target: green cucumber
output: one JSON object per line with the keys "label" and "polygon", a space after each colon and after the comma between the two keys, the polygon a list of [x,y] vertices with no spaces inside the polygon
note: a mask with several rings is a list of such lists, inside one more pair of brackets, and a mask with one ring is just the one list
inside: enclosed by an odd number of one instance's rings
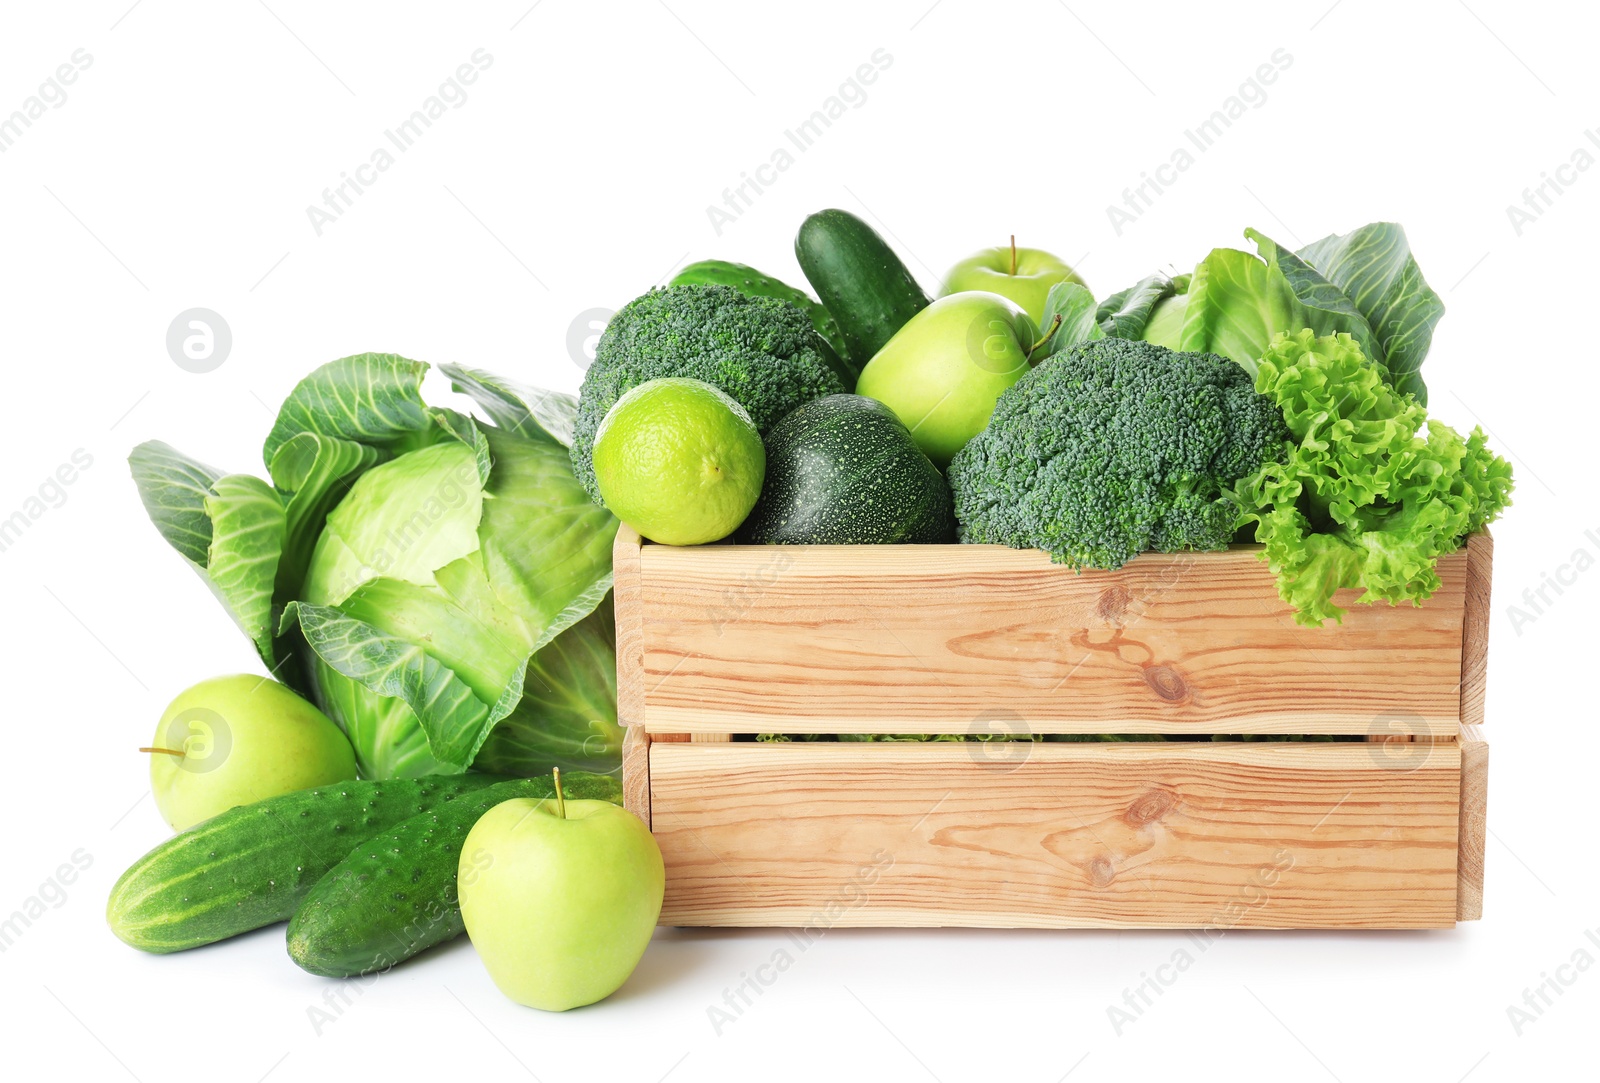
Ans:
{"label": "green cucumber", "polygon": [[[549,798],[555,793],[551,776],[503,782],[403,822],[357,846],[315,884],[291,918],[287,932],[288,954],[307,972],[330,977],[350,977],[382,971],[464,931],[457,893],[457,869],[466,835],[485,811],[513,797]],[[572,772],[562,774],[562,792],[567,799],[605,800],[621,804],[621,783],[612,776]]]}
{"label": "green cucumber", "polygon": [[168,839],[134,863],[114,884],[107,906],[107,920],[115,934],[130,946],[154,953],[168,953],[201,946],[289,918],[311,887],[355,846],[413,816],[432,810],[507,779],[502,776],[470,774],[403,780],[355,781],[294,792],[229,810]]}
{"label": "green cucumber", "polygon": [[859,372],[910,318],[931,302],[902,261],[873,228],[860,218],[844,210],[828,209],[811,214],[802,224],[795,239],[796,256],[807,279],[837,323],[844,345],[844,359]]}
{"label": "green cucumber", "polygon": [[767,297],[788,301],[806,313],[814,328],[830,349],[825,358],[847,387],[852,387],[859,374],[859,366],[849,364],[845,357],[845,345],[837,323],[829,311],[804,291],[745,264],[719,260],[705,260],[686,265],[667,285],[721,285],[730,287],[748,296]]}
{"label": "green cucumber", "polygon": [[956,541],[951,493],[943,475],[920,449],[901,420],[883,403],[860,395],[836,394],[805,403],[780,420],[765,436],[766,473],[759,501],[738,531],[738,541],[751,544],[826,544],[947,543]]}

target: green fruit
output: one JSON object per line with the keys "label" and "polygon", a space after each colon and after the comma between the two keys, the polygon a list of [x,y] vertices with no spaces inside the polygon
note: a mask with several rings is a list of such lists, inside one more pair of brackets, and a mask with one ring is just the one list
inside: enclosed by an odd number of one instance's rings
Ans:
{"label": "green fruit", "polygon": [[403,821],[506,779],[490,775],[463,775],[404,780],[349,782],[287,794],[232,809],[166,840],[134,863],[114,884],[107,906],[107,920],[116,936],[135,948],[156,953],[169,953],[207,944],[289,918],[317,880],[356,846]]}
{"label": "green fruit", "polygon": [[871,226],[850,212],[830,208],[810,215],[801,225],[795,241],[795,254],[809,283],[838,324],[848,362],[861,370],[902,325],[929,304],[929,299],[901,260]]}
{"label": "green fruit", "polygon": [[[408,819],[356,847],[314,885],[289,922],[287,936],[288,955],[305,971],[331,977],[349,977],[383,970],[464,931],[456,886],[466,836],[483,812],[513,797],[546,798],[554,795],[553,779],[549,775],[499,783]],[[622,802],[621,785],[615,777],[574,772],[562,776],[563,791],[568,797]],[[466,863],[476,868],[485,858],[468,853]]]}
{"label": "green fruit", "polygon": [[664,862],[654,838],[638,817],[610,803],[581,800],[558,802],[515,799],[496,806],[480,819],[466,838],[459,875],[462,917],[472,941],[497,987],[516,1002],[550,1011],[562,1011],[599,1001],[619,988],[635,968],[649,942],[660,913],[664,892]]}
{"label": "green fruit", "polygon": [[863,370],[856,392],[884,402],[900,418],[924,453],[942,469],[970,439],[985,428],[1000,394],[1029,371],[1028,352],[1038,334],[1035,324],[1014,302],[993,293],[971,292],[940,298],[910,320]]}
{"label": "green fruit", "polygon": [[805,312],[817,332],[833,352],[827,360],[847,386],[851,385],[859,374],[859,365],[851,365],[844,361],[845,346],[836,321],[826,308],[804,291],[745,264],[719,260],[703,260],[685,266],[669,281],[668,286],[703,284],[729,286],[749,296],[771,297],[789,302]]}
{"label": "green fruit", "polygon": [[243,674],[205,680],[180,693],[164,710],[150,749],[150,784],[158,808],[169,825],[180,832],[225,810],[294,791],[356,778],[354,753],[345,735],[322,712],[282,684],[265,677]]}
{"label": "green fruit", "polygon": [[662,544],[693,545],[719,540],[731,534],[749,513],[759,495],[765,468],[765,452],[759,433],[745,410],[722,390],[700,381],[677,377],[650,380],[631,389],[615,402],[598,427],[592,456],[596,477],[606,508],[645,537]]}
{"label": "green fruit", "polygon": [[948,273],[942,286],[941,297],[961,292],[985,291],[998,294],[1016,303],[1038,324],[1042,326],[1047,296],[1053,286],[1061,282],[1083,283],[1083,279],[1067,264],[1054,255],[1037,249],[1018,248],[1012,245],[984,249],[955,264]]}
{"label": "green fruit", "polygon": [[738,533],[741,543],[817,544],[946,543],[956,540],[951,494],[941,473],[918,447],[903,423],[883,403],[859,395],[832,395],[800,406],[767,433],[767,470],[761,498]]}

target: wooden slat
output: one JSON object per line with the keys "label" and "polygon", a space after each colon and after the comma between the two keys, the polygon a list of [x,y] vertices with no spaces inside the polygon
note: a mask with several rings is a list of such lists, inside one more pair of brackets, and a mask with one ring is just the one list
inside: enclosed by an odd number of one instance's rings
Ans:
{"label": "wooden slat", "polygon": [[640,561],[641,537],[631,526],[621,524],[613,545],[614,607],[616,629],[618,722],[625,727],[643,724],[645,699],[643,615],[641,604],[642,582]]}
{"label": "wooden slat", "polygon": [[1454,742],[1421,745],[1400,771],[1368,744],[1027,744],[1020,763],[976,744],[813,743],[654,744],[651,748],[652,823],[668,867],[663,924],[683,925],[1076,927],[1080,926],[1400,928],[1449,926],[1456,920],[1460,750]]}
{"label": "wooden slat", "polygon": [[[1441,589],[1423,606],[1354,605],[1355,590],[1339,598],[1351,608],[1342,625],[1311,630],[1295,624],[1255,546],[1208,554],[1142,555],[1117,572],[1072,573],[1041,553],[990,546],[711,546],[691,548],[646,545],[636,553],[645,586],[641,596],[643,721],[654,732],[978,732],[1028,729],[1039,732],[1368,733],[1378,724],[1445,737],[1457,733],[1462,697],[1462,630],[1468,551],[1440,559]],[[626,571],[618,564],[619,618]]]}
{"label": "wooden slat", "polygon": [[1486,689],[1488,646],[1491,606],[1493,539],[1487,531],[1468,538],[1464,601],[1460,700],[1460,721],[1463,726],[1483,724]]}
{"label": "wooden slat", "polygon": [[1489,748],[1477,727],[1463,728],[1460,741],[1461,763],[1457,914],[1457,921],[1479,920],[1482,916],[1486,838],[1487,792]]}
{"label": "wooden slat", "polygon": [[621,769],[625,808],[636,815],[648,828],[651,824],[649,757],[650,736],[643,726],[631,726],[624,731]]}

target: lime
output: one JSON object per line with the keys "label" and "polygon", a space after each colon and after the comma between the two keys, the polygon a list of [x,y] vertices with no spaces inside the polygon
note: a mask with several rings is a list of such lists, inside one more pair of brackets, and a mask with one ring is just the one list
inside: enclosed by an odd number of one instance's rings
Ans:
{"label": "lime", "polygon": [[602,499],[609,510],[643,536],[662,544],[690,545],[716,541],[729,535],[745,520],[758,499],[764,478],[766,455],[759,433],[744,408],[720,389],[692,378],[661,378],[642,383],[619,397],[601,422],[594,441],[593,464]]}

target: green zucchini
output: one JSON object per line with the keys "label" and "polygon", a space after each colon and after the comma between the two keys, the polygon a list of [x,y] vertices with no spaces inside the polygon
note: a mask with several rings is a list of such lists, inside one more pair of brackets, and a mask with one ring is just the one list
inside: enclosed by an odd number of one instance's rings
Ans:
{"label": "green zucchini", "polygon": [[[845,346],[836,321],[828,309],[802,290],[745,264],[720,260],[703,260],[684,266],[668,285],[701,284],[725,285],[746,295],[776,298],[793,303],[808,315],[814,328],[834,352],[834,360],[844,360]],[[841,372],[841,378],[851,387],[860,367],[853,366]]]}
{"label": "green zucchini", "polygon": [[[555,793],[551,776],[506,781],[407,820],[357,846],[316,883],[290,919],[286,937],[289,956],[304,970],[328,977],[350,977],[385,970],[440,942],[454,938],[464,931],[457,894],[457,872],[464,838],[483,813],[503,801],[521,797],[548,798]],[[566,799],[607,800],[621,804],[621,783],[613,776],[563,772],[562,787]]]}
{"label": "green zucchini", "polygon": [[766,435],[766,474],[758,502],[737,533],[739,542],[755,544],[827,544],[948,543],[956,540],[951,492],[942,474],[918,447],[904,423],[883,403],[860,395],[836,394],[803,404],[779,421]]}
{"label": "green zucchini", "polygon": [[910,318],[927,306],[931,301],[901,260],[869,224],[845,210],[829,209],[811,214],[800,226],[795,243],[796,256],[808,281],[837,323],[844,345],[844,358],[858,372]]}
{"label": "green zucchini", "polygon": [[154,953],[170,953],[204,945],[289,918],[314,884],[355,846],[413,816],[432,810],[507,779],[503,776],[470,774],[405,780],[355,781],[294,792],[229,810],[167,840],[134,863],[114,884],[107,906],[107,920],[115,934],[130,946]]}

